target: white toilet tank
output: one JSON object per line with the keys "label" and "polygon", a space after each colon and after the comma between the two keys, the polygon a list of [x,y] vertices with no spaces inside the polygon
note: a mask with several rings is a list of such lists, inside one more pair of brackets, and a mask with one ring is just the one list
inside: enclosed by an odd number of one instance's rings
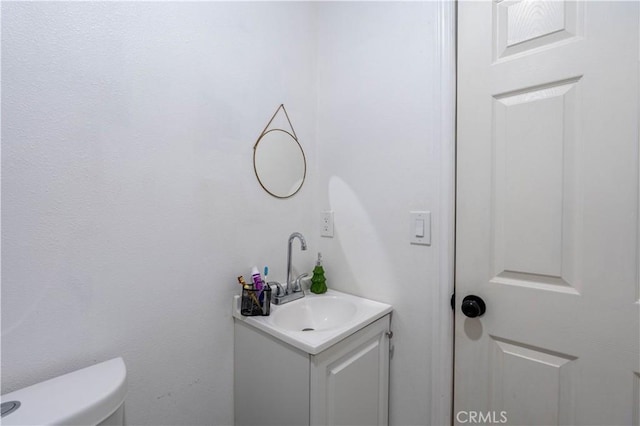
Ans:
{"label": "white toilet tank", "polygon": [[115,358],[110,360],[45,381],[1,396],[2,413],[13,407],[13,411],[2,415],[1,424],[5,426],[20,425],[111,425],[124,425],[123,405],[127,389],[126,376],[126,367],[122,358]]}

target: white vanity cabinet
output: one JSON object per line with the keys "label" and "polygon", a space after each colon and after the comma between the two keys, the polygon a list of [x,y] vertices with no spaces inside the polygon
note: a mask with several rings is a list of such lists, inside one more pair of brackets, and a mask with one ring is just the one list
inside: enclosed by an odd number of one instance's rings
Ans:
{"label": "white vanity cabinet", "polygon": [[234,320],[235,350],[234,384],[235,422],[236,426],[253,425],[388,425],[389,343],[390,315],[387,314],[317,354],[309,354],[239,320]]}

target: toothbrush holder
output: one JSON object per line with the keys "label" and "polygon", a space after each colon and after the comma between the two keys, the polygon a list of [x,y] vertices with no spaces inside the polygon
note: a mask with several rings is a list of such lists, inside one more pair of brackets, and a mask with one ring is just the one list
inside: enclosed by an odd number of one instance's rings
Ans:
{"label": "toothbrush holder", "polygon": [[269,286],[265,286],[265,288],[261,290],[249,289],[243,288],[241,300],[241,315],[246,316],[266,316],[270,315],[271,294],[272,290]]}

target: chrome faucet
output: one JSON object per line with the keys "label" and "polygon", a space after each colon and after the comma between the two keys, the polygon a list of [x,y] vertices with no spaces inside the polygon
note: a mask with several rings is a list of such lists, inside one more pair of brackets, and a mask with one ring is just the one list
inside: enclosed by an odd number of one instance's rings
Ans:
{"label": "chrome faucet", "polygon": [[305,239],[299,232],[294,232],[289,236],[288,243],[287,266],[287,274],[286,285],[284,289],[277,285],[278,291],[272,298],[274,304],[279,305],[304,297],[304,292],[300,282],[302,278],[308,276],[308,274],[303,274],[295,279],[292,276],[292,244],[294,239],[298,238],[301,243],[301,250],[306,251],[307,247]]}
{"label": "chrome faucet", "polygon": [[306,242],[302,234],[295,232],[290,235],[288,242],[287,268],[287,293],[302,291],[299,285],[299,279],[294,283],[292,276],[292,244],[294,239],[297,238],[301,241],[301,250],[305,251],[307,249]]}

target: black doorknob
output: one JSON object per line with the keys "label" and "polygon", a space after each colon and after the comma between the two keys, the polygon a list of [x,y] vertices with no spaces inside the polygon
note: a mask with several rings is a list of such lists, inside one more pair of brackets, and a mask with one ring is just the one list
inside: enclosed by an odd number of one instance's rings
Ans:
{"label": "black doorknob", "polygon": [[486,307],[485,303],[480,297],[473,295],[469,295],[464,298],[461,307],[463,314],[468,317],[473,318],[482,316],[486,312]]}

